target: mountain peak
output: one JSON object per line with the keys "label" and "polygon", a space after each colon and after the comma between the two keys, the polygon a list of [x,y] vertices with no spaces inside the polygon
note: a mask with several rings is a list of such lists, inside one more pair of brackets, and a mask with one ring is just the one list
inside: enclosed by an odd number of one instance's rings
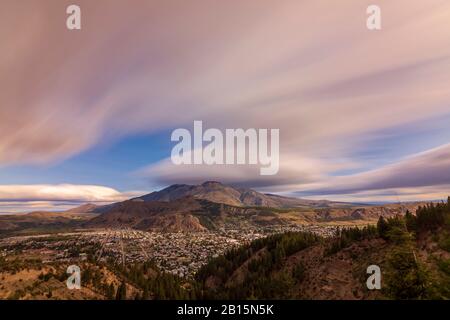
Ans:
{"label": "mountain peak", "polygon": [[206,181],[202,183],[201,186],[206,187],[215,187],[220,186],[218,187],[222,186],[224,187],[225,185],[220,182],[216,181]]}
{"label": "mountain peak", "polygon": [[224,184],[220,182],[211,180],[198,185],[175,184],[159,191],[156,191],[138,198],[145,201],[164,201],[168,202],[185,197],[192,197],[198,199],[202,199],[217,203],[221,203],[236,206],[259,206],[280,208],[305,206],[304,205],[310,204],[310,201],[296,198],[291,198],[265,194],[246,188],[236,188],[232,186]]}

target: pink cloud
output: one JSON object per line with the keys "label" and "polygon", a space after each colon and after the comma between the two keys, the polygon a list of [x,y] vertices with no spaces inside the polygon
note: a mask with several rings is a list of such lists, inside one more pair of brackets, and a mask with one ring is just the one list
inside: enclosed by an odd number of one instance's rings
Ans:
{"label": "pink cloud", "polygon": [[[351,158],[354,151],[364,148],[364,137],[374,131],[387,129],[449,113],[450,53],[449,2],[444,0],[415,0],[406,2],[379,1],[383,14],[383,30],[370,33],[365,27],[365,9],[370,1],[355,0],[343,2],[317,1],[202,1],[77,1],[82,8],[83,28],[79,33],[65,30],[65,8],[71,1],[20,1],[6,0],[0,13],[0,36],[2,40],[0,63],[0,164],[49,163],[62,160],[96,146],[108,139],[116,139],[132,133],[187,126],[195,119],[205,120],[209,127],[228,128],[279,128],[281,133],[281,175],[263,182],[251,168],[236,168],[232,171],[203,168],[190,178],[188,168],[176,175],[187,180],[214,175],[219,179],[255,181],[255,185],[271,186],[305,184],[320,182],[340,166],[343,159],[356,166],[359,160]],[[164,164],[154,164],[151,173],[157,182],[177,179]]]}

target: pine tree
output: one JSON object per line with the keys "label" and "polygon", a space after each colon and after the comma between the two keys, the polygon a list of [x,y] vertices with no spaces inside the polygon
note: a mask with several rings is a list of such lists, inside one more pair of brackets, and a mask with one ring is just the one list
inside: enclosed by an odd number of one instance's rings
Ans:
{"label": "pine tree", "polygon": [[114,295],[115,289],[113,283],[111,283],[107,288],[106,296],[108,300],[112,300],[114,299]]}
{"label": "pine tree", "polygon": [[416,262],[413,252],[408,246],[403,245],[395,249],[388,257],[387,261],[388,265],[386,293],[393,299],[426,299],[428,295],[428,290],[429,276],[424,266]]}
{"label": "pine tree", "polygon": [[145,285],[144,286],[142,298],[144,300],[148,300],[149,298],[149,292],[148,287],[149,286]]}
{"label": "pine tree", "polygon": [[416,231],[417,224],[416,223],[416,217],[408,210],[407,209],[405,216],[406,228],[407,226],[408,231]]}
{"label": "pine tree", "polygon": [[116,300],[126,300],[127,294],[126,290],[126,286],[125,282],[122,282],[120,286],[118,288],[116,294]]}
{"label": "pine tree", "polygon": [[380,237],[386,240],[387,238],[387,233],[389,228],[387,223],[383,216],[380,216],[378,221],[377,224],[378,234],[379,232]]}

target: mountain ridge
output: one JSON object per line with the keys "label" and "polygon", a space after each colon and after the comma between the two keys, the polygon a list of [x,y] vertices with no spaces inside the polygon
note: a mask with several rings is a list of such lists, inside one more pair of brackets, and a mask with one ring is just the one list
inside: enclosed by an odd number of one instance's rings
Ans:
{"label": "mountain ridge", "polygon": [[345,205],[345,203],[328,201],[329,200],[310,200],[298,198],[282,196],[268,193],[261,193],[249,188],[236,187],[215,181],[207,181],[199,185],[179,184],[174,184],[161,190],[156,191],[133,199],[140,199],[144,201],[171,201],[190,196],[200,199],[208,200],[212,202],[221,203],[236,206],[256,206],[278,208],[313,207],[324,207],[336,205]]}
{"label": "mountain ridge", "polygon": [[2,229],[15,229],[14,225],[31,223],[36,226],[45,225],[51,223],[57,227],[65,221],[89,228],[129,228],[147,231],[188,232],[198,232],[210,230],[216,230],[227,226],[232,228],[277,226],[286,225],[293,226],[314,223],[372,223],[381,216],[390,217],[403,214],[408,210],[415,212],[419,204],[413,204],[377,206],[367,206],[341,202],[334,202],[325,200],[317,201],[286,197],[272,194],[264,194],[251,189],[230,186],[214,181],[207,181],[199,185],[175,184],[158,191],[124,201],[100,206],[93,204],[85,204],[63,212],[35,212],[19,217],[5,217]]}

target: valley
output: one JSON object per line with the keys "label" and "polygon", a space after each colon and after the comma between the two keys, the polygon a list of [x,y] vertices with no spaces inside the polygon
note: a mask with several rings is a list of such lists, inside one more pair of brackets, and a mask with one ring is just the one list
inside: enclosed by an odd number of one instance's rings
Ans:
{"label": "valley", "polygon": [[[431,204],[415,203],[379,205],[375,206],[323,201],[313,201],[262,194],[252,190],[238,189],[215,182],[208,182],[198,186],[175,185],[142,197],[102,206],[88,204],[62,212],[34,212],[27,214],[0,216],[0,299],[213,299],[379,299],[393,296],[388,291],[372,292],[365,289],[365,268],[371,264],[381,265],[388,278],[393,271],[389,257],[401,252],[400,262],[412,258],[408,254],[412,252],[433,277],[433,294],[441,298],[447,297],[448,241],[448,222],[449,204]],[[66,270],[71,265],[80,266],[82,290],[69,290],[65,283],[68,277]]]}
{"label": "valley", "polygon": [[230,250],[250,243],[255,240],[275,234],[290,232],[312,232],[324,237],[331,237],[336,231],[338,227],[334,226],[307,225],[303,226],[285,226],[242,229],[223,229],[215,231],[197,232],[147,232],[128,228],[124,229],[77,230],[73,232],[11,237],[0,240],[0,253],[3,257],[27,259],[39,258],[45,263],[55,263],[76,264],[87,260],[99,263],[129,264],[153,261],[161,271],[173,274],[182,277],[193,277],[197,271],[211,259],[225,253]]}

